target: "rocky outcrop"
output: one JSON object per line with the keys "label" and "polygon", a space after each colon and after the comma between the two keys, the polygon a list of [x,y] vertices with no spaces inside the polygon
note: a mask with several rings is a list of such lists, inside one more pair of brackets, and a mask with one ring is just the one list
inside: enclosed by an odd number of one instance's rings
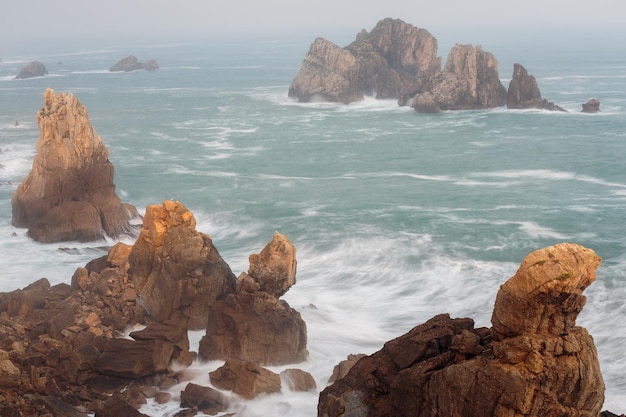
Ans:
{"label": "rocky outcrop", "polygon": [[188,329],[206,329],[210,303],[235,290],[236,277],[214,246],[210,237],[195,230],[196,220],[192,213],[181,203],[173,201],[164,201],[162,205],[153,205],[146,208],[142,229],[128,256],[128,278],[134,285],[141,304],[149,316],[154,320],[160,322],[168,320],[176,313],[182,313],[188,320]]}
{"label": "rocky outcrop", "polygon": [[133,55],[129,55],[110,67],[109,72],[128,72],[138,70],[144,70],[153,71],[159,69],[158,63],[154,60],[150,60],[146,63],[139,62],[137,58]]}
{"label": "rocky outcrop", "polygon": [[239,276],[235,293],[228,294],[210,305],[206,332],[199,345],[199,356],[205,360],[221,360],[234,359],[252,362],[263,365],[280,365],[301,362],[307,358],[306,344],[307,340],[306,326],[299,313],[279,298],[295,281],[296,266],[295,249],[285,236],[276,232],[272,240],[259,255],[251,255],[248,273],[243,273]]}
{"label": "rocky outcrop", "polygon": [[596,99],[591,99],[585,103],[582,104],[582,112],[587,113],[596,113],[600,112],[600,101]]}
{"label": "rocky outcrop", "polygon": [[362,31],[353,43],[344,48],[339,47],[331,42],[322,38],[316,39],[311,46],[298,73],[290,85],[288,96],[296,98],[301,102],[325,101],[349,103],[360,100],[366,95],[382,99],[393,98],[403,102],[423,85],[429,77],[440,69],[441,62],[437,55],[437,41],[428,31],[410,25],[398,19],[387,18],[378,22],[371,32]]}
{"label": "rocky outcrop", "polygon": [[12,199],[12,222],[15,227],[28,228],[28,235],[37,241],[45,243],[64,241],[90,241],[102,239],[105,235],[114,238],[124,234],[134,234],[135,230],[130,222],[133,217],[138,217],[136,209],[128,204],[123,204],[115,192],[115,186],[113,182],[114,168],[108,158],[109,152],[101,138],[90,123],[87,110],[73,94],[57,93],[48,88],[44,94],[44,107],[36,113],[40,132],[31,172],[16,189]]}
{"label": "rocky outcrop", "polygon": [[418,112],[432,113],[447,110],[461,110],[491,108],[504,105],[506,97],[506,90],[500,81],[498,73],[498,63],[493,54],[483,50],[481,46],[463,45],[457,44],[452,48],[442,71],[432,77],[429,81],[413,99],[412,106]]}
{"label": "rocky outcrop", "polygon": [[506,99],[507,108],[512,109],[530,109],[534,108],[555,111],[566,111],[548,100],[542,98],[537,82],[534,76],[528,74],[527,70],[520,64],[515,63],[514,68],[513,75],[508,88]]}
{"label": "rocky outcrop", "polygon": [[44,64],[38,61],[33,61],[26,66],[27,67],[22,68],[18,74],[14,79],[24,79],[36,77],[42,77],[48,75],[48,71]]}
{"label": "rocky outcrop", "polygon": [[391,415],[435,417],[466,415],[503,417],[516,415],[533,416],[562,415],[599,416],[604,398],[604,385],[593,340],[584,328],[576,326],[576,318],[584,304],[583,290],[595,280],[595,272],[601,260],[592,250],[576,245],[564,243],[534,252],[527,256],[514,276],[503,285],[497,295],[492,318],[493,328],[475,328],[471,318],[453,319],[446,315],[437,316],[400,337],[386,343],[380,351],[358,361],[347,374],[320,393],[318,416],[386,416]]}
{"label": "rocky outcrop", "polygon": [[[168,201],[147,208],[142,231],[134,246],[118,243],[111,248],[106,256],[91,261],[75,271],[70,284],[52,285],[44,278],[22,289],[0,295],[0,415],[31,415],[96,416],[143,415],[135,410],[151,398],[158,403],[172,401],[173,395],[164,390],[190,379],[186,369],[198,356],[190,350],[188,331],[195,322],[207,326],[208,307],[234,294],[236,279],[213,245],[209,236],[195,231],[195,220],[192,214],[179,202]],[[306,356],[306,328],[298,313],[277,298],[295,284],[296,264],[295,249],[286,237],[277,233],[273,239],[260,253],[251,255],[245,283],[253,282],[257,292],[235,300],[250,303],[243,309],[250,314],[237,316],[237,326],[260,326],[252,331],[239,331],[242,339],[232,343],[249,344],[267,362],[283,362],[301,360]],[[223,394],[211,388],[189,384],[180,395],[182,413],[217,413],[246,398],[280,390],[283,378],[292,390],[314,390],[315,382],[310,374],[292,368],[280,376],[262,368],[260,364],[234,360],[210,375],[215,385],[233,391],[237,396]]]}

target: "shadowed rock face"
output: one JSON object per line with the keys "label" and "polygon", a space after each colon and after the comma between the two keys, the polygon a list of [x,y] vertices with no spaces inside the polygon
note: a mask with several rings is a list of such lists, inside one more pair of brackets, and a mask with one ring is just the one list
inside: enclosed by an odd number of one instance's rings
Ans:
{"label": "shadowed rock face", "polygon": [[565,111],[565,110],[546,99],[542,99],[541,94],[534,76],[528,74],[527,71],[521,64],[515,63],[514,68],[513,75],[508,88],[506,100],[507,108],[512,109],[530,109],[534,108],[555,111]]}
{"label": "shadowed rock face", "polygon": [[590,99],[590,100],[583,104],[582,105],[582,112],[587,113],[596,113],[600,112],[600,101],[596,99]]}
{"label": "shadowed rock face", "polygon": [[406,334],[386,343],[380,351],[359,360],[344,377],[325,389],[320,395],[317,416],[417,416],[422,417],[485,416],[599,416],[604,399],[604,385],[593,340],[584,328],[577,327],[575,321],[585,302],[582,291],[595,280],[595,272],[601,259],[591,250],[578,245],[564,243],[534,252],[525,258],[516,274],[501,287],[496,299],[492,319],[493,329],[475,328],[471,318],[453,319],[446,315],[439,315],[416,327]]}
{"label": "shadowed rock face", "polygon": [[21,70],[15,79],[24,79],[36,77],[41,77],[49,74],[44,64],[38,61],[33,61]]}
{"label": "shadowed rock face", "polygon": [[288,95],[302,102],[325,101],[349,103],[363,99],[366,94],[381,99],[397,99],[403,104],[410,97],[435,73],[440,70],[441,60],[437,56],[437,41],[428,31],[415,27],[397,19],[388,19],[380,20],[371,32],[362,31],[349,46],[342,48],[322,38],[318,38],[311,46],[298,73],[292,82]]}
{"label": "shadowed rock face", "polygon": [[56,93],[51,88],[44,92],[44,107],[36,113],[40,132],[31,172],[18,187],[12,198],[12,222],[14,226],[28,228],[28,234],[35,240],[45,243],[64,241],[89,241],[101,239],[105,236],[113,237],[134,232],[129,220],[138,214],[132,205],[123,204],[115,192],[115,186],[113,182],[114,168],[108,157],[109,153],[102,139],[95,131],[89,120],[87,110],[73,94]]}
{"label": "shadowed rock face", "polygon": [[431,113],[446,110],[459,110],[489,108],[497,107],[505,104],[506,90],[500,81],[498,73],[498,62],[492,54],[483,50],[480,46],[464,45],[457,44],[450,51],[443,71],[433,76],[420,92],[413,99],[412,106],[419,112]]}
{"label": "shadowed rock face", "polygon": [[154,60],[150,60],[146,63],[139,62],[137,58],[133,55],[130,55],[122,59],[112,66],[109,70],[111,72],[128,72],[138,70],[142,70],[153,71],[159,69],[158,63]]}

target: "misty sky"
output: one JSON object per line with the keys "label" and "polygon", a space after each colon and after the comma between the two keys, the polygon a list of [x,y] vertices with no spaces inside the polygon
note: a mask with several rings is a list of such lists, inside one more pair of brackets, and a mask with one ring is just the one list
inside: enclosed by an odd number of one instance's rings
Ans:
{"label": "misty sky", "polygon": [[353,34],[364,28],[370,30],[378,20],[387,17],[399,18],[418,27],[426,28],[436,35],[445,30],[481,30],[511,28],[519,31],[554,30],[577,30],[593,32],[608,29],[622,30],[626,23],[626,0],[526,0],[519,2],[496,0],[270,0],[110,0],[101,1],[80,0],[3,0],[0,15],[0,33],[3,44],[13,40],[76,36],[86,38],[139,35],[160,37],[177,36],[226,36],[298,34],[326,36],[342,31]]}

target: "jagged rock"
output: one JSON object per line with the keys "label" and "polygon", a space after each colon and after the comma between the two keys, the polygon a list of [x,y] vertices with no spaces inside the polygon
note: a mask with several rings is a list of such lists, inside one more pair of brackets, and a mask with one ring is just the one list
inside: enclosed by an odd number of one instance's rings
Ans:
{"label": "jagged rock", "polygon": [[106,400],[102,409],[97,410],[94,417],[150,417],[138,411],[130,404],[126,400],[122,395],[117,394],[112,396]]}
{"label": "jagged rock", "polygon": [[21,69],[19,73],[14,79],[24,79],[36,77],[41,77],[49,74],[44,64],[38,61],[33,61],[25,67]]}
{"label": "jagged rock", "polygon": [[446,315],[437,316],[400,337],[386,343],[380,351],[359,360],[346,375],[320,393],[317,416],[375,416],[404,415],[436,417],[468,415],[473,417],[538,416],[574,415],[591,417],[599,415],[604,399],[604,385],[593,340],[584,328],[577,327],[575,321],[584,303],[583,290],[595,280],[595,271],[601,259],[591,250],[578,245],[565,243],[533,252],[525,258],[516,274],[501,287],[495,302],[491,329],[475,329],[472,319],[453,319]]}
{"label": "jagged rock", "polygon": [[359,360],[368,355],[362,354],[349,354],[346,360],[342,361],[333,368],[333,371],[327,383],[332,383],[339,379],[345,377],[349,371]]}
{"label": "jagged rock", "polygon": [[596,99],[590,99],[590,100],[583,104],[582,107],[582,112],[587,113],[596,113],[600,112],[600,101]]}
{"label": "jagged rock", "polygon": [[163,322],[169,319],[178,311],[188,317],[188,329],[206,328],[210,304],[220,297],[235,290],[236,278],[213,244],[210,236],[196,231],[196,221],[192,213],[178,201],[164,201],[162,205],[147,206],[143,222],[143,227],[128,256],[128,278],[133,283],[138,294],[140,303],[153,320]]}
{"label": "jagged rock", "polygon": [[112,66],[109,70],[111,72],[128,72],[138,70],[148,70],[150,71],[158,69],[159,67],[155,60],[151,60],[146,63],[140,63],[134,55],[130,55],[122,59]]}
{"label": "jagged rock", "polygon": [[[272,241],[263,249],[262,254],[250,256],[251,263],[248,274],[243,272],[238,279],[236,291],[221,298],[210,305],[206,333],[201,340],[198,353],[201,359],[207,360],[222,359],[235,359],[254,362],[264,365],[277,365],[301,362],[307,358],[306,341],[306,326],[299,313],[277,297],[285,292],[295,280],[295,250],[290,242],[282,235],[276,233]],[[280,257],[286,255],[284,259]]]}
{"label": "jagged rock", "polygon": [[45,243],[64,241],[88,241],[134,233],[130,220],[138,214],[133,206],[122,203],[116,194],[113,181],[114,167],[108,159],[108,149],[89,121],[87,110],[73,94],[56,94],[49,87],[44,94],[44,107],[37,112],[37,120],[40,131],[39,138],[31,172],[16,189],[12,199],[12,222],[15,227],[29,228],[28,233],[34,240]]}
{"label": "jagged rock", "polygon": [[219,389],[228,390],[246,399],[252,399],[261,394],[267,394],[280,391],[281,385],[281,381],[279,375],[251,362],[232,360],[227,360],[223,366],[214,371],[209,373],[211,383]]}
{"label": "jagged rock", "polygon": [[283,381],[285,381],[290,390],[295,391],[312,391],[316,390],[317,386],[315,380],[311,374],[302,370],[298,369],[286,369],[280,373],[280,376]]}
{"label": "jagged rock", "polygon": [[311,45],[309,50],[303,61],[301,68],[291,84],[287,96],[296,98],[301,102],[312,102],[323,101],[349,103],[363,99],[363,94],[358,88],[358,80],[359,66],[356,58],[348,51],[323,38],[317,38]]}
{"label": "jagged rock", "polygon": [[187,408],[209,414],[214,415],[220,412],[227,410],[229,406],[229,401],[227,397],[215,389],[208,387],[204,387],[190,382],[181,393],[180,396],[180,401],[181,407]]}
{"label": "jagged rock", "polygon": [[95,366],[97,372],[104,375],[118,376],[124,378],[137,378],[149,376],[166,371],[174,353],[174,344],[168,341],[156,339],[135,341],[121,338],[106,341],[102,352],[98,357]]}
{"label": "jagged rock", "polygon": [[398,19],[386,19],[380,20],[371,32],[362,31],[353,43],[344,48],[322,38],[316,39],[311,46],[298,73],[292,82],[288,94],[302,102],[317,101],[326,101],[348,103],[361,100],[366,94],[380,99],[395,98],[402,104],[418,90],[430,76],[440,70],[441,62],[437,55],[437,41],[428,31],[410,25]]}
{"label": "jagged rock", "polygon": [[415,96],[411,106],[419,112],[431,113],[447,110],[461,110],[491,108],[504,105],[506,97],[506,90],[500,81],[498,73],[498,63],[493,54],[483,50],[481,46],[463,45],[457,44],[450,51],[443,71],[431,77],[427,84]]}
{"label": "jagged rock", "polygon": [[514,68],[513,75],[508,88],[506,99],[507,108],[512,109],[529,109],[533,108],[544,109],[554,111],[566,111],[548,100],[542,98],[537,82],[534,76],[528,74],[527,70],[520,64],[515,63]]}

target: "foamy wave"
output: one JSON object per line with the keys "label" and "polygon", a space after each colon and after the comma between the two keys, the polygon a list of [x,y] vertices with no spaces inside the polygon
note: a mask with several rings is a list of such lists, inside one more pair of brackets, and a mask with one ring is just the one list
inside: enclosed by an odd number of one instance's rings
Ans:
{"label": "foamy wave", "polygon": [[559,181],[572,181],[572,180],[590,183],[612,187],[626,188],[626,184],[611,182],[590,176],[577,174],[573,172],[546,170],[541,169],[537,170],[522,170],[500,171],[477,173],[473,173],[472,176],[482,177],[503,178],[522,179],[526,178]]}

